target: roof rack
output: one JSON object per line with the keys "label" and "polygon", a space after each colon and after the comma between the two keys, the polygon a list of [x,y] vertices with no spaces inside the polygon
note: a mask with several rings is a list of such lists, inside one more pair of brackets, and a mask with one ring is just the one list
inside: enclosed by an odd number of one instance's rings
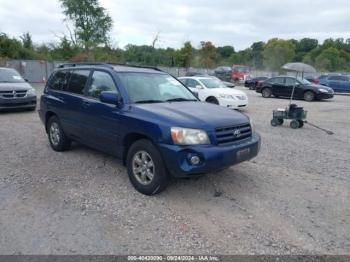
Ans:
{"label": "roof rack", "polygon": [[82,66],[100,66],[107,67],[113,69],[113,66],[124,66],[128,67],[141,68],[152,69],[163,72],[163,70],[153,66],[145,66],[130,64],[113,63],[91,62],[79,62],[77,63],[63,63],[58,65],[57,68],[73,67]]}
{"label": "roof rack", "polygon": [[107,64],[118,66],[124,66],[128,67],[141,68],[152,69],[163,72],[164,71],[156,67],[152,66],[145,66],[130,64],[113,63],[109,63]]}
{"label": "roof rack", "polygon": [[81,62],[77,63],[66,63],[60,64],[56,67],[59,68],[71,67],[84,66],[101,66],[111,68],[113,68],[114,67],[110,64],[106,63],[90,62]]}

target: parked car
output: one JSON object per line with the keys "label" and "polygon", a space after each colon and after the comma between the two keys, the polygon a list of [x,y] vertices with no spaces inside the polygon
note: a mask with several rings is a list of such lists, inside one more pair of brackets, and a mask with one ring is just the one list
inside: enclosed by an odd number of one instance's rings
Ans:
{"label": "parked car", "polygon": [[200,100],[230,108],[235,109],[246,107],[248,104],[248,98],[246,94],[242,91],[229,88],[223,84],[220,80],[209,77],[200,77],[180,77],[179,79],[182,83],[193,91],[198,93],[198,96]]}
{"label": "parked car", "polygon": [[346,93],[350,92],[350,75],[330,75],[320,81],[320,84],[325,86],[330,87],[336,92]]}
{"label": "parked car", "polygon": [[26,82],[16,70],[11,68],[0,68],[0,109],[8,109],[21,108],[31,110],[35,110],[36,104],[37,99],[35,90],[30,84]]}
{"label": "parked car", "polygon": [[250,89],[255,89],[258,84],[268,79],[268,77],[265,77],[261,76],[259,77],[249,78],[245,80],[244,85],[244,86],[249,88]]}
{"label": "parked car", "polygon": [[295,87],[293,98],[299,99],[303,99],[307,101],[312,101],[316,99],[326,99],[333,98],[334,92],[332,88],[327,87],[319,85],[315,85],[304,79],[286,76],[279,76],[266,80],[256,87],[256,92],[261,93],[263,97],[268,98],[272,96],[279,97],[291,97],[294,85]]}
{"label": "parked car", "polygon": [[240,82],[243,83],[249,75],[250,73],[249,67],[244,65],[233,65],[232,67],[232,71],[231,80],[236,82]]}
{"label": "parked car", "polygon": [[222,82],[226,87],[233,88],[235,87],[235,84],[232,82],[224,81],[215,76],[210,75],[198,74],[199,75],[195,75],[193,76],[202,77],[209,77],[217,80]]}
{"label": "parked car", "polygon": [[260,136],[252,130],[249,118],[242,113],[199,101],[190,90],[174,77],[156,68],[102,64],[68,64],[59,66],[50,77],[41,97],[39,114],[48,135],[49,143],[54,151],[63,151],[69,149],[72,141],[78,142],[119,157],[127,167],[129,178],[133,186],[140,192],[147,195],[153,195],[164,190],[169,180],[169,176],[178,177],[190,177],[220,170],[255,157],[260,150]]}
{"label": "parked car", "polygon": [[231,81],[232,69],[230,67],[224,66],[219,66],[221,67],[217,67],[214,71],[215,76],[221,80],[224,81]]}

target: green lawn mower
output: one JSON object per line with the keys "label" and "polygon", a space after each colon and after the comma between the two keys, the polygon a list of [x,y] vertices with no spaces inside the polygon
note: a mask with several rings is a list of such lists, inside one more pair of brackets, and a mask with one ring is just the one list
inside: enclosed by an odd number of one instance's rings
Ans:
{"label": "green lawn mower", "polygon": [[305,125],[304,124],[307,114],[307,110],[306,112],[302,107],[299,107],[295,104],[290,104],[289,108],[273,110],[273,117],[271,121],[271,125],[274,126],[282,125],[283,124],[285,119],[291,120],[290,125],[290,127],[294,129],[301,128]]}

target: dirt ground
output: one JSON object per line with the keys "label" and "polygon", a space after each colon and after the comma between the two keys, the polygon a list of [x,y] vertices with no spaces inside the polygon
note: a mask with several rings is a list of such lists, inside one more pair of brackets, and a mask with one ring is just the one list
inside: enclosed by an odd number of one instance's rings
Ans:
{"label": "dirt ground", "polygon": [[[308,121],[335,132],[331,135],[308,125],[301,129],[293,130],[286,124],[280,127],[270,127],[271,110],[289,104],[287,99],[265,99],[259,94],[241,87],[236,87],[246,91],[250,100],[249,107],[244,111],[252,118],[254,129],[262,135],[262,148],[258,157],[216,174],[210,174],[197,179],[185,179],[173,181],[165,192],[153,197],[147,197],[135,191],[129,182],[125,169],[119,160],[76,144],[69,152],[59,153],[52,151],[37,112],[0,112],[0,254],[210,254],[350,254],[350,96],[336,96],[333,100],[307,103],[303,101],[296,102],[308,110]],[[37,85],[39,92],[43,88]]]}

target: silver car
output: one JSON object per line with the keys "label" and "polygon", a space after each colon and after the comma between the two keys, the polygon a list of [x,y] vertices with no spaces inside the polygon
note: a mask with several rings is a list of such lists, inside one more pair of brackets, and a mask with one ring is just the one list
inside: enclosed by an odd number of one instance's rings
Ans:
{"label": "silver car", "polygon": [[37,99],[36,95],[35,90],[30,84],[25,81],[17,71],[11,68],[0,68],[0,109],[4,109],[21,108],[31,110],[35,110],[36,106]]}

